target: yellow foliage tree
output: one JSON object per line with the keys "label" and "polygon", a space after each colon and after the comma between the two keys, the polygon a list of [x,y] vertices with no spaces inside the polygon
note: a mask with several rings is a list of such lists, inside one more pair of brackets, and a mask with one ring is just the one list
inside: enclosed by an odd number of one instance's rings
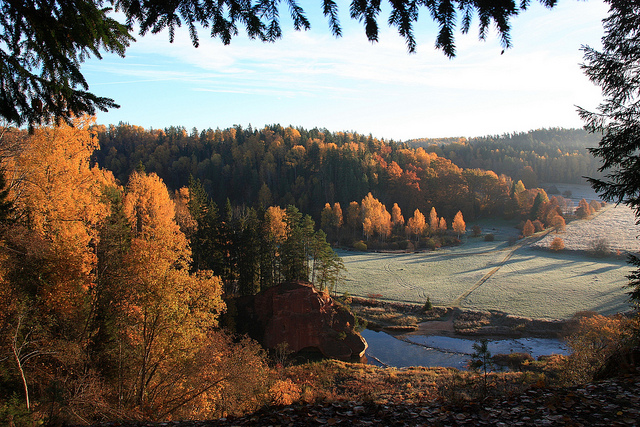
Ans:
{"label": "yellow foliage tree", "polygon": [[447,225],[446,221],[442,216],[439,220],[438,228],[438,232],[440,233],[444,233],[447,229]]}
{"label": "yellow foliage tree", "polygon": [[407,221],[407,227],[411,234],[415,235],[417,242],[424,231],[426,227],[426,223],[424,215],[421,213],[419,209],[415,209],[413,216]]}
{"label": "yellow foliage tree", "polygon": [[188,270],[191,255],[187,240],[175,221],[174,205],[163,182],[156,175],[134,172],[129,181],[124,199],[124,212],[130,224],[133,236],[127,258],[128,294],[123,304],[122,339],[129,345],[130,353],[127,362],[133,375],[129,376],[128,391],[137,404],[157,412],[176,397],[170,390],[180,391],[172,385],[177,381],[176,375],[184,375],[183,367],[197,362],[198,355],[207,344],[209,330],[217,325],[218,315],[226,309],[221,297],[222,287],[220,279],[207,270],[191,275]]}
{"label": "yellow foliage tree", "polygon": [[429,220],[429,231],[431,234],[435,234],[438,230],[439,220],[435,207],[432,207],[430,211]]}
{"label": "yellow foliage tree", "polygon": [[402,215],[401,210],[397,203],[394,203],[393,207],[391,212],[392,222],[395,228],[399,231],[400,231],[405,222],[404,216]]}
{"label": "yellow foliage tree", "polygon": [[81,309],[88,300],[95,281],[96,254],[94,248],[99,238],[98,231],[99,225],[109,213],[109,206],[102,201],[103,188],[116,185],[111,174],[90,166],[90,157],[99,144],[89,129],[95,120],[89,117],[73,118],[73,127],[65,125],[58,127],[38,127],[29,135],[16,131],[16,137],[23,139],[20,150],[13,156],[4,159],[2,166],[11,182],[10,196],[19,215],[30,231],[14,227],[11,232],[19,240],[40,239],[39,248],[24,248],[28,251],[40,250],[40,266],[50,265],[56,268],[47,268],[46,279],[40,281],[35,295],[40,299],[43,309],[75,316],[81,315]]}
{"label": "yellow foliage tree", "polygon": [[377,232],[383,240],[391,234],[392,226],[391,216],[384,205],[369,193],[361,202],[361,213],[363,220],[363,227],[371,227],[370,231]]}
{"label": "yellow foliage tree", "polygon": [[452,229],[458,234],[458,237],[466,232],[466,225],[464,221],[463,216],[461,211],[458,211],[454,218],[452,225]]}

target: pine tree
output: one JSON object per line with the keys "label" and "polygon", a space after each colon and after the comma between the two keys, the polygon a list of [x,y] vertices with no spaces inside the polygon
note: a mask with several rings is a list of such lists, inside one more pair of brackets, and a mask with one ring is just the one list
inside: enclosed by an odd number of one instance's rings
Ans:
{"label": "pine tree", "polygon": [[[606,0],[610,7],[608,16],[603,22],[605,34],[602,40],[602,52],[589,47],[584,47],[584,63],[583,68],[588,78],[600,87],[605,98],[598,108],[598,112],[590,112],[581,108],[579,112],[585,123],[585,128],[592,133],[601,134],[602,138],[598,147],[588,150],[596,157],[603,161],[599,171],[608,172],[604,179],[588,179],[594,189],[607,201],[627,204],[636,211],[636,216],[640,215],[640,179],[638,158],[640,119],[640,105],[637,100],[640,89],[638,63],[640,59],[640,39],[637,32],[640,27],[640,2],[623,0]],[[630,297],[635,304],[640,304],[640,269],[636,269],[629,277]],[[640,267],[640,258],[632,254],[629,262],[636,267]]]}

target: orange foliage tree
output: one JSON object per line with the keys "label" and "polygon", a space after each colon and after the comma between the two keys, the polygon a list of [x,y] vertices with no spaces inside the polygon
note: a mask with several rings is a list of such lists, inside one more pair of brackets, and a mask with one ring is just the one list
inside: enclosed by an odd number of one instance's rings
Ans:
{"label": "orange foliage tree", "polygon": [[559,237],[555,237],[550,244],[549,248],[553,251],[557,252],[564,249],[565,247],[563,239]]}
{"label": "orange foliage tree", "polygon": [[522,232],[524,237],[528,237],[533,235],[535,231],[535,228],[531,220],[527,220],[523,227],[523,228]]}
{"label": "orange foliage tree", "polygon": [[134,375],[129,376],[128,398],[135,400],[137,404],[160,412],[162,406],[176,398],[171,390],[182,378],[181,367],[196,362],[202,347],[206,345],[210,328],[217,325],[217,316],[225,310],[220,279],[205,271],[190,275],[188,268],[191,258],[188,242],[176,223],[174,205],[163,182],[156,175],[134,172],[127,185],[123,205],[132,233],[131,246],[127,257],[128,293],[123,303],[120,329],[122,333],[121,340],[129,345],[129,357],[122,361]]}
{"label": "orange foliage tree", "polygon": [[430,211],[429,218],[429,231],[431,234],[435,234],[438,230],[439,219],[436,211],[435,207],[432,207]]}
{"label": "orange foliage tree", "polygon": [[458,211],[454,218],[453,222],[452,223],[452,228],[458,235],[458,237],[466,232],[466,225],[464,221],[463,216],[461,211]]}
{"label": "orange foliage tree", "polygon": [[426,229],[426,223],[424,215],[417,209],[416,209],[413,216],[407,221],[407,230],[416,237],[416,241],[419,241],[420,237]]}

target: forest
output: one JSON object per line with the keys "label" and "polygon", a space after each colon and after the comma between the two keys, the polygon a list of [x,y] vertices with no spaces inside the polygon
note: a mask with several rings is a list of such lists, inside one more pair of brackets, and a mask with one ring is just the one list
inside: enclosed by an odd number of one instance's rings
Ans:
{"label": "forest", "polygon": [[[370,193],[388,208],[397,203],[403,213],[412,213],[417,209],[426,214],[433,208],[450,223],[459,210],[468,221],[498,215],[513,217],[529,210],[536,194],[529,194],[528,203],[519,203],[512,197],[515,184],[521,180],[527,190],[532,190],[555,174],[571,172],[571,179],[555,182],[570,182],[590,173],[597,166],[583,147],[590,144],[593,138],[577,131],[559,129],[533,132],[539,142],[508,149],[510,141],[500,140],[492,146],[488,144],[455,143],[443,146],[412,147],[417,142],[401,143],[348,132],[331,132],[325,129],[306,129],[272,125],[259,130],[237,126],[233,128],[201,131],[172,127],[161,130],[146,129],[123,123],[117,126],[96,126],[100,147],[91,158],[101,167],[111,171],[120,182],[125,182],[132,171],[139,167],[157,174],[172,191],[189,185],[190,176],[199,181],[216,206],[225,206],[228,200],[235,206],[259,207],[293,205],[319,223],[325,203],[338,203],[345,209],[353,201],[360,202]],[[480,166],[480,157],[488,152],[495,153]],[[541,160],[550,158],[550,152],[556,153],[556,163]],[[508,172],[498,172],[485,166],[495,166]],[[572,169],[559,162],[574,162]],[[533,167],[529,167],[532,159],[540,160]],[[551,146],[543,153],[538,146]],[[453,160],[443,156],[445,151]]]}
{"label": "forest", "polygon": [[601,136],[581,129],[548,128],[509,134],[470,138],[420,139],[405,141],[409,147],[422,147],[428,152],[432,152],[448,159],[461,168],[479,168],[510,176],[515,180],[522,180],[526,187],[535,187],[542,183],[584,183],[584,177],[601,178],[603,174],[598,170],[600,162],[586,150],[597,146]]}
{"label": "forest", "polygon": [[122,186],[109,171],[95,166],[90,157],[98,147],[91,117],[75,118],[72,126],[40,127],[30,131],[4,127],[1,134],[3,179],[0,188],[0,422],[29,425],[36,421],[85,423],[106,419],[212,417],[243,412],[263,403],[273,382],[263,350],[252,340],[235,336],[225,300],[232,293],[252,293],[285,280],[311,279],[318,288],[324,288],[341,264],[309,216],[301,214],[295,207],[268,207],[259,220],[249,221],[257,212],[228,209],[219,221],[215,208],[192,181],[193,198],[186,187],[171,193],[158,175],[134,169]]}
{"label": "forest", "polygon": [[4,127],[1,134],[0,229],[0,397],[0,420],[46,419],[52,422],[91,422],[119,418],[154,419],[207,418],[246,413],[268,402],[283,385],[271,369],[263,349],[254,341],[234,335],[232,296],[248,295],[289,280],[310,280],[319,290],[332,290],[344,266],[329,244],[348,244],[360,249],[430,247],[454,243],[466,231],[465,219],[502,214],[523,219],[525,235],[534,227],[563,227],[567,201],[490,171],[460,168],[451,161],[423,149],[355,134],[270,126],[260,130],[236,128],[187,133],[185,129],[146,130],[132,125],[99,126],[87,115],[68,125],[36,127],[30,131]]}

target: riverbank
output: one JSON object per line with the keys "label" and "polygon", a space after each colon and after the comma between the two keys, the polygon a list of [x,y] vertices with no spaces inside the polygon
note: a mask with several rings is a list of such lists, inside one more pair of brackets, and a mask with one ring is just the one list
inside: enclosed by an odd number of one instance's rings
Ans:
{"label": "riverbank", "polygon": [[382,331],[395,335],[435,335],[453,337],[497,338],[522,338],[526,337],[545,338],[560,338],[566,334],[571,320],[559,320],[537,319],[515,316],[497,311],[482,311],[468,310],[457,307],[433,307],[429,310],[418,304],[403,303],[386,301],[376,299],[350,298],[347,302],[355,315],[366,322],[368,328],[375,331]]}

